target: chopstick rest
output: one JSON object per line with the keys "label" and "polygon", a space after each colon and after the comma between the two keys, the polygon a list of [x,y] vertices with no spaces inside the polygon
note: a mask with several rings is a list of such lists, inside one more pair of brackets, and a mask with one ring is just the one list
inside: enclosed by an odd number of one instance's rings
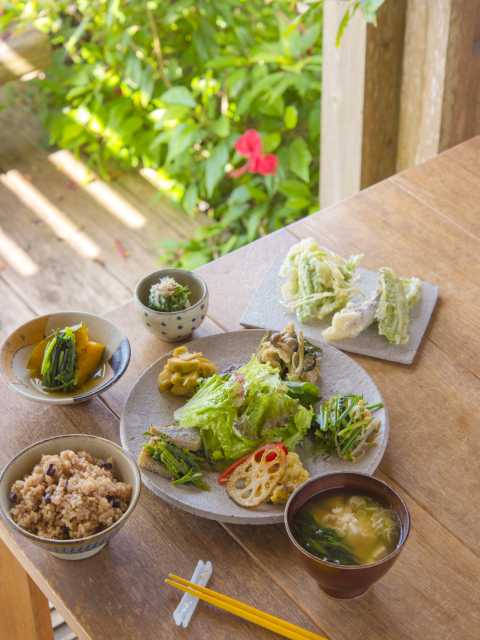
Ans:
{"label": "chopstick rest", "polygon": [[[199,601],[198,598],[187,593],[185,593],[181,599],[177,607],[173,613],[173,618],[177,626],[187,627],[191,619]],[[206,562],[199,560],[190,581],[203,587],[207,585],[213,573],[213,564],[209,561]]]}

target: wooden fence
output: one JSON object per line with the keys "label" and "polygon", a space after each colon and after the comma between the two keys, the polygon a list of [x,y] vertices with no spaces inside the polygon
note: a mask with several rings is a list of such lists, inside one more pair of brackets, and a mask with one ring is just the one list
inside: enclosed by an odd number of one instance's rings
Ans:
{"label": "wooden fence", "polygon": [[386,0],[379,13],[377,28],[367,25],[358,14],[347,29],[340,47],[336,49],[335,38],[339,21],[345,9],[345,0],[325,0],[323,62],[321,169],[320,206],[327,206],[399,171],[424,161],[444,150],[480,133],[480,0]]}

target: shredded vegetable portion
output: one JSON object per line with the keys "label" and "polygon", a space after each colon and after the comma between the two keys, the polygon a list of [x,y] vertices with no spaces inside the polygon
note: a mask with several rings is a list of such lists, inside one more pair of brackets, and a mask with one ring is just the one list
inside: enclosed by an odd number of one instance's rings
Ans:
{"label": "shredded vegetable portion", "polygon": [[291,247],[280,270],[280,276],[287,279],[281,289],[282,301],[288,309],[295,312],[299,321],[304,322],[323,318],[343,308],[349,301],[354,291],[355,271],[362,256],[355,256],[345,259],[319,246],[313,238],[307,238]]}
{"label": "shredded vegetable portion", "polygon": [[367,404],[362,395],[335,395],[322,403],[319,412],[316,417],[318,427],[315,432],[315,436],[322,451],[328,455],[336,453],[340,459],[355,462],[361,458],[370,447],[374,446],[380,427],[380,421],[373,417],[373,412],[383,407],[383,403]]}

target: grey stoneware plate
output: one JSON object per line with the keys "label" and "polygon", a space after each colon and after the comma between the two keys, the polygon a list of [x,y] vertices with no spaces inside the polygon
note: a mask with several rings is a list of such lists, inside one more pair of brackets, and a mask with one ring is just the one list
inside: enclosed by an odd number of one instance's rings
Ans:
{"label": "grey stoneware plate", "polygon": [[[37,317],[20,326],[14,330],[3,344],[0,351],[0,359],[1,367],[10,387],[15,391],[30,400],[53,405],[67,405],[86,401],[103,392],[117,382],[127,369],[131,353],[129,341],[114,324],[102,317],[83,312],[70,311],[54,313]],[[101,381],[95,385],[86,385],[85,388],[75,389],[67,392],[47,393],[33,383],[27,367],[30,355],[35,345],[55,330],[82,323],[88,326],[90,339],[105,344],[104,362],[105,373]]]}
{"label": "grey stoneware plate", "polygon": [[[188,485],[175,486],[168,480],[156,474],[141,469],[143,483],[157,495],[171,504],[195,515],[228,523],[261,525],[283,522],[283,506],[265,504],[253,510],[240,507],[229,498],[224,487],[220,486],[217,481],[218,474],[210,471],[204,475],[211,490],[203,491]],[[157,378],[170,354],[166,354],[144,372],[130,392],[121,418],[120,429],[121,443],[136,459],[145,440],[143,434],[149,425],[167,426],[173,423],[173,411],[186,401],[158,391]],[[337,393],[362,393],[369,403],[383,402],[379,390],[364,370],[349,357],[333,347],[323,345],[321,393],[322,399]],[[193,351],[199,351],[216,363],[219,371],[246,363],[255,351],[265,331],[260,330],[244,330],[201,338],[188,343],[188,348]],[[382,459],[388,440],[388,415],[385,408],[375,413],[382,423],[376,446],[370,449],[362,459],[356,463],[342,461],[335,457],[324,459],[318,455],[315,459],[300,447],[297,451],[311,475],[345,471],[356,471],[372,475]]]}
{"label": "grey stoneware plate", "polygon": [[[329,343],[345,351],[409,365],[414,359],[428,325],[438,297],[438,286],[422,281],[422,300],[411,310],[410,339],[406,345],[392,345],[382,336],[378,334],[376,322],[357,337]],[[246,327],[258,327],[277,331],[282,329],[288,322],[293,322],[297,328],[302,330],[307,337],[320,343],[325,343],[321,332],[331,324],[331,318],[307,324],[300,324],[295,315],[280,303],[280,288],[285,280],[278,275],[285,256],[280,256],[275,262],[263,282],[254,294],[241,319],[241,324]],[[376,272],[358,268],[357,273],[359,277],[357,287],[367,298],[376,291],[378,275]]]}

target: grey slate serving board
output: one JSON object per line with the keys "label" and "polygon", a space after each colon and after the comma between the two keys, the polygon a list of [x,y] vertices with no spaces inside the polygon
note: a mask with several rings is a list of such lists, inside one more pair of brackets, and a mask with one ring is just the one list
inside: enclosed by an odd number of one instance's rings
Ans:
{"label": "grey slate serving board", "polygon": [[[411,310],[410,339],[406,345],[391,345],[384,337],[379,335],[376,322],[355,338],[329,343],[341,350],[404,364],[412,364],[433,312],[438,296],[438,287],[422,280],[422,300]],[[284,258],[283,254],[275,262],[262,283],[253,296],[240,321],[243,326],[276,330],[280,330],[289,322],[293,322],[309,338],[323,343],[322,331],[330,325],[331,318],[308,324],[301,324],[294,315],[280,303],[280,288],[284,280],[277,275]],[[359,268],[357,286],[368,298],[376,289],[378,275],[377,272]],[[400,274],[406,276],[416,274]]]}

